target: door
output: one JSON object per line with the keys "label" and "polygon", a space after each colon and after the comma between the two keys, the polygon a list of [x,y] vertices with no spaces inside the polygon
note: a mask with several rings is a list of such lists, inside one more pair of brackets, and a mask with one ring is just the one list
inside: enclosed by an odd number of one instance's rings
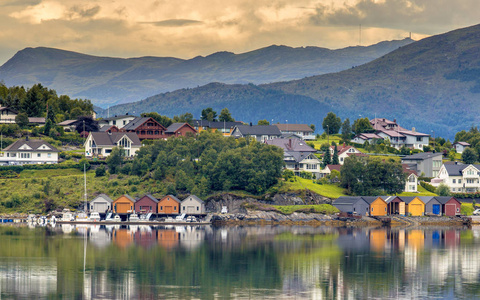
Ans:
{"label": "door", "polygon": [[456,205],[454,204],[446,204],[445,207],[445,215],[450,216],[455,216],[456,214]]}
{"label": "door", "polygon": [[195,211],[195,206],[187,206],[187,213],[189,214],[193,214],[197,211]]}
{"label": "door", "polygon": [[433,214],[440,215],[440,205],[438,204],[433,204],[433,211],[432,209]]}
{"label": "door", "polygon": [[422,209],[422,205],[420,204],[410,204],[409,207],[409,213],[413,216],[422,216],[423,211]]}
{"label": "door", "polygon": [[173,206],[165,206],[165,213],[168,214],[172,214],[173,212]]}
{"label": "door", "polygon": [[116,213],[126,213],[131,210],[131,205],[128,203],[117,203],[116,206]]}
{"label": "door", "polygon": [[107,211],[107,203],[94,203],[94,208],[93,210],[100,213],[103,213]]}

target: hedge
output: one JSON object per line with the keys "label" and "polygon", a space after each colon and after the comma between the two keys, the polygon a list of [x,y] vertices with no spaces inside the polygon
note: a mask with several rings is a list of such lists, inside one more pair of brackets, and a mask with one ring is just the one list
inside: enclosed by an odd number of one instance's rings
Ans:
{"label": "hedge", "polygon": [[426,182],[422,181],[420,181],[420,185],[428,191],[434,193],[435,193],[436,188],[430,184]]}

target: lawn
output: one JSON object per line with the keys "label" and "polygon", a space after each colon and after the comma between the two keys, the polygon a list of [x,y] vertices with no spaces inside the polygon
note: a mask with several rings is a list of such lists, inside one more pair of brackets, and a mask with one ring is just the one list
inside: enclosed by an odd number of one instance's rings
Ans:
{"label": "lawn", "polygon": [[419,193],[405,192],[402,193],[398,195],[407,197],[412,196],[410,197],[421,196],[437,196],[437,194],[430,192],[423,188],[423,187],[419,185],[417,188],[418,192]]}
{"label": "lawn", "polygon": [[328,139],[327,138],[323,139],[322,138],[314,140],[315,141],[309,141],[309,143],[313,143],[315,145],[315,149],[319,150],[322,144],[327,143],[331,144],[334,140],[337,145],[340,144],[341,138],[340,136],[334,135],[330,135]]}
{"label": "lawn", "polygon": [[311,179],[304,179],[299,177],[295,177],[296,181],[292,182],[285,182],[285,185],[283,189],[285,192],[290,191],[296,191],[301,190],[308,189],[318,194],[328,198],[335,199],[341,196],[345,196],[344,189],[336,185],[329,184],[325,184],[321,185],[319,184],[313,183]]}
{"label": "lawn", "polygon": [[291,214],[294,212],[298,211],[302,212],[321,213],[330,215],[339,212],[339,210],[333,206],[329,204],[321,204],[319,205],[286,205],[282,206],[278,205],[273,205],[273,207],[284,214]]}

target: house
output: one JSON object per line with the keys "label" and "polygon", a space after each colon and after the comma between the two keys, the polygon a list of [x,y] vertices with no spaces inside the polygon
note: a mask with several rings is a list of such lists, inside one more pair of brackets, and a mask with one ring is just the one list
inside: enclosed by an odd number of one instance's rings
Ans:
{"label": "house", "polygon": [[168,195],[160,199],[160,200],[157,205],[158,209],[157,210],[158,214],[170,215],[175,214],[180,214],[181,208],[181,202],[179,199],[172,195]]}
{"label": "house", "polygon": [[217,121],[199,120],[193,120],[192,122],[193,126],[198,133],[202,131],[209,130],[213,132],[217,131],[221,132],[223,136],[230,136],[235,126],[240,125],[244,124],[243,123],[238,121],[226,122]]}
{"label": "house", "polygon": [[89,203],[90,211],[101,213],[105,213],[112,210],[112,205],[113,201],[110,197],[105,194],[101,194],[96,197]]}
{"label": "house", "polygon": [[197,132],[194,127],[187,123],[172,123],[165,131],[165,137],[170,137],[172,136],[177,137],[182,136],[184,137],[188,135],[195,135]]}
{"label": "house", "polygon": [[360,215],[368,215],[370,206],[371,205],[367,202],[361,197],[351,197],[343,196],[338,198],[331,204],[334,206],[342,212],[345,212]]}
{"label": "house", "polygon": [[120,129],[117,127],[113,125],[103,125],[103,126],[99,128],[99,132],[105,132],[109,133],[116,132],[120,132]]}
{"label": "house", "polygon": [[469,143],[465,142],[457,142],[453,144],[453,146],[456,152],[459,153],[463,153],[463,152],[466,148],[472,146]]}
{"label": "house", "polygon": [[137,117],[132,115],[129,115],[128,113],[124,115],[115,115],[114,117],[110,117],[99,120],[98,124],[100,128],[101,127],[105,125],[113,125],[120,129],[122,128]]}
{"label": "house", "polygon": [[425,204],[425,214],[431,214],[441,216],[442,214],[442,204],[435,198],[437,197],[429,196],[425,196],[423,197],[419,197]]}
{"label": "house", "polygon": [[46,119],[43,117],[28,117],[29,125],[36,126],[42,126],[46,124]]}
{"label": "house", "polygon": [[131,197],[130,196],[125,194],[121,196],[112,203],[113,207],[113,212],[119,214],[129,214],[134,212],[135,205],[135,200]]}
{"label": "house", "polygon": [[373,134],[363,134],[355,136],[352,142],[360,143],[363,144],[366,140],[372,145],[379,137],[382,139],[388,139],[392,147],[399,149],[404,146],[404,147],[423,150],[423,146],[428,146],[430,135],[418,132],[413,127],[411,131],[398,125],[395,119],[393,121],[383,118],[375,118],[369,121],[376,132]]}
{"label": "house", "polygon": [[236,138],[250,138],[254,139],[259,142],[265,142],[265,141],[280,137],[281,133],[277,126],[271,125],[237,125],[233,130],[231,135]]}
{"label": "house", "polygon": [[314,131],[309,125],[305,124],[273,124],[273,125],[278,127],[278,128],[282,134],[294,134],[301,137],[301,139],[306,140],[315,140],[315,136]]}
{"label": "house", "polygon": [[425,153],[419,153],[412,155],[406,156],[401,159],[401,164],[407,164],[411,170],[415,170],[418,175],[428,177],[437,177],[438,174],[442,165],[442,153],[423,152]]}
{"label": "house", "polygon": [[405,202],[399,197],[397,196],[385,196],[381,198],[387,203],[387,213],[388,215],[392,215],[396,214],[398,215],[405,216],[406,208]]}
{"label": "house", "polygon": [[181,203],[181,209],[182,213],[185,213],[191,215],[201,215],[206,213],[205,207],[205,203],[201,199],[194,195],[189,195],[188,197],[184,199]]}
{"label": "house", "polygon": [[136,133],[140,140],[148,139],[152,140],[165,138],[165,134],[166,128],[153,118],[149,117],[137,117],[121,128],[121,132],[132,132]]}
{"label": "house", "polygon": [[456,216],[461,214],[461,204],[455,197],[443,196],[437,196],[435,197],[442,205],[442,214],[446,216]]}
{"label": "house", "polygon": [[157,213],[157,205],[159,201],[156,198],[149,194],[146,194],[135,201],[135,211],[138,213]]}
{"label": "house", "polygon": [[4,149],[3,150],[3,157],[0,157],[0,164],[8,165],[29,164],[54,164],[58,163],[58,156],[59,150],[47,142],[42,140],[31,140],[27,137],[25,140],[21,139],[16,141]]}
{"label": "house", "polygon": [[18,114],[18,112],[8,107],[0,107],[0,123],[3,124],[16,123],[15,120],[15,119]]}
{"label": "house", "polygon": [[333,170],[340,172],[341,166],[342,165],[334,165],[330,164],[326,166],[325,167],[325,168],[320,171],[320,178],[326,177],[330,175]]}
{"label": "house", "polygon": [[402,164],[402,166],[403,172],[407,174],[406,182],[405,183],[405,187],[404,191],[407,192],[418,192],[418,177],[415,170],[412,170],[408,164]]}
{"label": "house", "polygon": [[125,157],[133,157],[142,145],[136,133],[128,132],[91,132],[86,139],[84,146],[85,148],[85,157],[105,157],[109,156],[114,147],[122,147]]}
{"label": "house", "polygon": [[399,198],[405,202],[406,210],[406,215],[413,216],[423,216],[425,211],[425,203],[418,197],[401,197]]}
{"label": "house", "polygon": [[451,192],[463,192],[465,193],[476,192],[480,190],[480,165],[476,164],[461,164],[456,162],[452,164],[443,164],[441,168],[437,177],[433,179],[431,183],[433,186],[437,186],[442,183],[448,186]]}
{"label": "house", "polygon": [[369,205],[369,215],[372,216],[386,216],[387,214],[387,204],[385,200],[381,197],[375,197],[377,196],[368,197],[364,196],[362,197]]}
{"label": "house", "polygon": [[284,151],[284,156],[285,168],[289,170],[293,171],[296,176],[299,176],[302,171],[308,172],[312,174],[312,177],[318,179],[320,176],[320,171],[321,161],[313,154],[318,151],[306,144],[304,140],[298,139],[290,139],[274,138],[276,139],[267,140],[265,143],[269,145],[273,145],[282,148]]}
{"label": "house", "polygon": [[[342,145],[337,146],[337,153],[339,160],[339,165],[343,165],[346,158],[352,156],[360,156],[365,157],[369,156],[365,154],[359,151],[359,150],[352,146],[346,145],[345,143]],[[335,146],[330,146],[330,151],[331,157],[333,157]]]}
{"label": "house", "polygon": [[76,124],[77,120],[69,119],[71,120],[66,120],[61,122],[56,125],[59,126],[63,127],[64,131],[67,132],[72,132],[76,130]]}

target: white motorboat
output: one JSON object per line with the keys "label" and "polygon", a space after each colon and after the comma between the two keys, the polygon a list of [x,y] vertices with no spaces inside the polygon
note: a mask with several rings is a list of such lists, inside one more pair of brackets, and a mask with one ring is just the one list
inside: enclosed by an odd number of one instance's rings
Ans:
{"label": "white motorboat", "polygon": [[140,221],[140,217],[139,219],[138,214],[134,213],[132,213],[129,217],[129,221],[132,222],[136,222]]}
{"label": "white motorboat", "polygon": [[89,217],[88,217],[87,213],[83,212],[81,212],[77,214],[75,218],[75,221],[80,222],[90,221]]}
{"label": "white motorboat", "polygon": [[90,215],[90,221],[94,222],[98,222],[102,219],[101,218],[98,212],[92,212]]}
{"label": "white motorboat", "polygon": [[63,212],[62,217],[60,220],[64,222],[71,222],[75,220],[74,216],[71,212],[67,211],[69,212]]}
{"label": "white motorboat", "polygon": [[121,219],[119,215],[118,214],[114,216],[113,221],[116,222],[121,222]]}

